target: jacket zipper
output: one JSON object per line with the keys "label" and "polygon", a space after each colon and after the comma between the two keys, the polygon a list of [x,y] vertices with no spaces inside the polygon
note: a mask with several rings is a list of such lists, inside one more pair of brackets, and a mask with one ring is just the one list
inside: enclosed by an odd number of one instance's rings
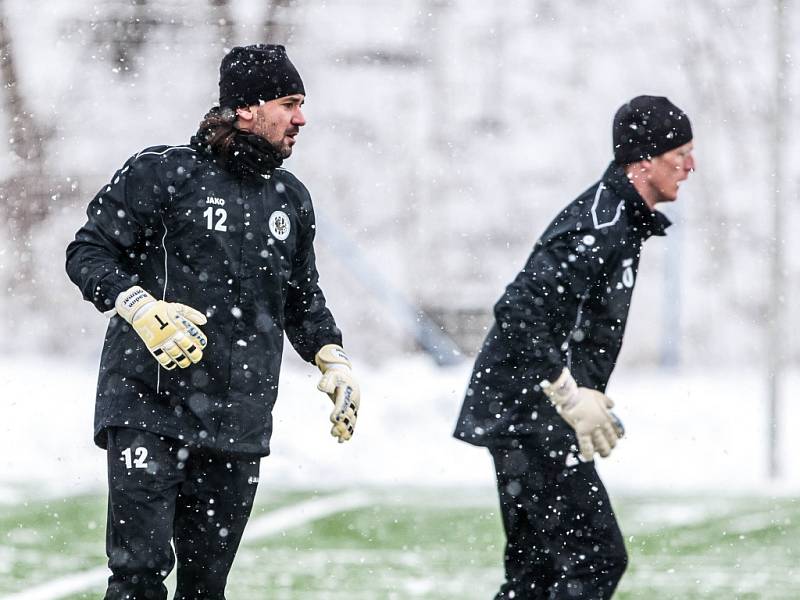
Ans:
{"label": "jacket zipper", "polygon": [[[161,299],[165,301],[166,292],[168,280],[168,272],[167,268],[168,262],[168,256],[166,244],[166,239],[168,231],[164,216],[162,211],[161,218],[162,224],[164,228],[164,234],[162,237],[162,246],[164,254],[164,284]],[[158,395],[160,391],[161,366],[159,362],[157,369],[157,377],[156,394]]]}
{"label": "jacket zipper", "polygon": [[583,308],[588,296],[588,289],[582,297],[579,303],[575,322],[572,329],[571,329],[565,342],[567,354],[567,368],[572,372],[572,350],[570,343],[575,332],[577,331],[581,324],[583,315]]}

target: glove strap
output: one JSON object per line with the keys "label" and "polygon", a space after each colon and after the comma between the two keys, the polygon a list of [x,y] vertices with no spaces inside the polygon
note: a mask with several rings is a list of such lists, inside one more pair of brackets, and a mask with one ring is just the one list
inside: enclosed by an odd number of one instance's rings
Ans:
{"label": "glove strap", "polygon": [[115,302],[115,307],[119,315],[131,324],[139,310],[155,300],[149,293],[139,286],[134,286],[119,294]]}
{"label": "glove strap", "polygon": [[315,363],[323,374],[330,368],[342,368],[351,369],[351,364],[349,358],[341,346],[337,344],[327,344],[319,350],[315,357]]}

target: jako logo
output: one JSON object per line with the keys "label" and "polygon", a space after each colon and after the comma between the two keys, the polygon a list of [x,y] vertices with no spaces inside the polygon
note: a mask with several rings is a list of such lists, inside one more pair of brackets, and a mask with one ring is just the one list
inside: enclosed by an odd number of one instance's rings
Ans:
{"label": "jako logo", "polygon": [[206,200],[206,204],[211,204],[220,206],[224,206],[226,201],[222,198],[212,196],[208,196]]}

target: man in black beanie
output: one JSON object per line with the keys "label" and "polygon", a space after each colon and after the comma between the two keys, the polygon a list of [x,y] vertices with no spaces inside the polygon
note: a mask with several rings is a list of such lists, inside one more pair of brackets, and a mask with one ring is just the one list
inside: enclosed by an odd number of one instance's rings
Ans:
{"label": "man in black beanie", "polygon": [[107,451],[109,486],[107,549],[111,573],[105,599],[166,599],[164,580],[177,561],[177,600],[223,600],[227,577],[250,513],[259,477],[260,458],[269,455],[273,408],[277,393],[284,333],[302,358],[317,365],[323,374],[317,387],[334,401],[331,434],[342,443],[353,435],[361,395],[339,332],[319,285],[314,250],[315,220],[310,194],[300,181],[280,166],[291,154],[301,127],[306,123],[301,107],[305,97],[303,82],[281,45],[236,47],[221,61],[219,106],[209,111],[189,145],[150,147],[133,155],[88,205],[88,219],[67,249],[67,272],[86,298],[110,318],[101,360],[96,400],[94,441]]}
{"label": "man in black beanie", "polygon": [[595,452],[607,457],[623,435],[622,424],[611,411],[613,403],[604,393],[621,347],[643,241],[653,235],[663,236],[670,221],[654,207],[677,198],[679,185],[694,168],[691,125],[685,113],[663,97],[638,96],[618,109],[613,124],[614,159],[601,179],[563,209],[538,240],[526,264],[494,307],[495,321],[478,355],[454,434],[457,439],[488,448],[493,457],[506,536],[505,565],[506,579],[495,599],[610,599],[628,563],[624,542],[606,492],[593,464]]}

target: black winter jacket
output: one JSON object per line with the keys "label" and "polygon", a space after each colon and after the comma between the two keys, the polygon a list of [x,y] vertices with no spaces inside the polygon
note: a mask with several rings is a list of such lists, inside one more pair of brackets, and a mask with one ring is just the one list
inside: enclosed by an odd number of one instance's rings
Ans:
{"label": "black winter jacket", "polygon": [[538,385],[544,379],[555,380],[564,367],[568,367],[579,385],[604,391],[620,351],[638,266],[642,242],[652,235],[663,235],[670,222],[662,213],[650,210],[620,168],[612,163],[601,180],[568,205],[549,226],[536,244],[525,266],[494,307],[495,321],[478,355],[455,431],[455,437],[476,445],[491,446],[507,445],[517,438],[526,438],[529,445],[539,446],[546,452],[566,453],[576,439],[573,431],[556,412]]}
{"label": "black winter jacket", "polygon": [[200,445],[232,452],[268,455],[272,424],[271,411],[276,399],[284,331],[300,356],[309,362],[324,343],[341,343],[341,336],[319,287],[313,245],[315,225],[311,199],[305,187],[287,171],[277,168],[269,178],[238,179],[223,169],[210,157],[191,146],[158,146],[133,155],[88,205],[88,220],[67,249],[67,272],[86,298],[101,311],[112,311],[118,294],[136,283],[158,298],[184,303],[206,314],[209,322],[202,327],[209,341],[201,362],[184,369],[162,370],[139,337],[121,317],[110,319],[102,354],[96,399],[95,442],[105,448],[105,427],[120,426],[146,430]]}

